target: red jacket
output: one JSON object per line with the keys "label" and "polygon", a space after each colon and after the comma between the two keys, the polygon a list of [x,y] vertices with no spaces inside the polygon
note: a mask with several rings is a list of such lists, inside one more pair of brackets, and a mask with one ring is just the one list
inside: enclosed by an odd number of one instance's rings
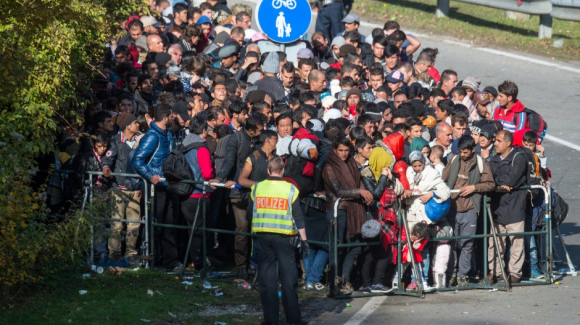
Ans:
{"label": "red jacket", "polygon": [[[410,263],[411,261],[409,254],[409,248],[407,244],[406,245],[407,239],[405,229],[404,227],[401,227],[401,240],[405,243],[402,249],[402,255],[401,257],[402,263]],[[428,241],[428,238],[424,238],[424,239],[420,241],[418,247],[412,249],[413,253],[414,261],[415,263],[419,263],[423,261],[422,258],[421,253],[425,246]],[[393,249],[393,263],[396,264],[397,262],[397,251]],[[413,242],[410,243],[413,245]]]}
{"label": "red jacket", "polygon": [[520,130],[525,128],[527,123],[526,114],[524,111],[525,107],[519,100],[517,100],[507,112],[503,107],[498,107],[495,109],[493,119],[502,123],[504,129],[509,131],[513,133]]}

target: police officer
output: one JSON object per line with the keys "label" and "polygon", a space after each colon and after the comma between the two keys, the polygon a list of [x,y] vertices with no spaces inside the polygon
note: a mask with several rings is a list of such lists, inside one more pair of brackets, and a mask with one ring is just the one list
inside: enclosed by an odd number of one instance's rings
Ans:
{"label": "police officer", "polygon": [[258,278],[260,290],[260,296],[264,314],[264,324],[277,324],[279,316],[279,301],[277,289],[278,272],[276,268],[278,264],[282,291],[282,302],[288,324],[305,324],[306,322],[302,320],[298,300],[297,289],[298,281],[297,268],[295,262],[295,249],[298,241],[295,235],[294,222],[302,240],[301,244],[306,258],[309,254],[309,248],[304,227],[304,219],[298,198],[299,190],[292,184],[281,178],[284,173],[284,163],[279,156],[269,161],[268,166],[268,179],[251,186],[251,198],[253,202],[253,211],[252,232],[256,233],[260,248],[258,259]]}

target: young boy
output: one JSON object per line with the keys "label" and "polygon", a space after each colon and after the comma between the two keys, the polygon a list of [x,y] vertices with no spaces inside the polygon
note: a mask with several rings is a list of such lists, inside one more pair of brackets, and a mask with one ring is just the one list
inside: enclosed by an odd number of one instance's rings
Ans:
{"label": "young boy", "polygon": [[443,147],[439,145],[436,145],[431,148],[431,152],[429,156],[429,160],[431,161],[433,168],[434,168],[438,171],[441,176],[445,167],[441,160],[444,152]]}
{"label": "young boy", "polygon": [[[545,156],[545,148],[538,143],[538,138],[535,132],[530,130],[525,133],[523,137],[523,145],[534,153],[534,157],[536,161],[536,166],[540,166],[539,176],[542,177],[544,181],[547,181],[547,176],[545,173],[547,163],[547,159]],[[544,279],[545,275],[540,271],[538,254],[539,252],[534,235],[524,237],[526,247],[529,249],[530,271],[531,273],[530,278],[534,279]],[[526,222],[525,231],[537,231],[536,227],[539,218],[541,218],[545,210],[545,206],[543,194],[533,198],[532,207],[532,215],[531,222]]]}

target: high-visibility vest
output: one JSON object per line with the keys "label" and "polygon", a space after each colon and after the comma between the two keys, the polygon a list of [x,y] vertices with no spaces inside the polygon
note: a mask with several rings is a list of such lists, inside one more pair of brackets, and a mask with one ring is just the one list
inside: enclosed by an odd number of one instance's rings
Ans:
{"label": "high-visibility vest", "polygon": [[254,202],[253,209],[252,232],[276,233],[286,235],[291,235],[295,234],[292,217],[292,204],[298,199],[299,191],[294,185],[283,180],[266,180],[252,185],[251,194],[251,198]]}

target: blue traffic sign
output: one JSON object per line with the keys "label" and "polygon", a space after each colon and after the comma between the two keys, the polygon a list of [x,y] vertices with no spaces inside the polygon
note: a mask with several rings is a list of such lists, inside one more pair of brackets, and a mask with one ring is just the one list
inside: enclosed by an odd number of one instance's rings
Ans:
{"label": "blue traffic sign", "polygon": [[311,8],[308,0],[262,0],[258,5],[256,12],[256,16],[258,25],[264,34],[272,41],[280,43],[290,43],[299,39],[307,32],[311,22]]}

